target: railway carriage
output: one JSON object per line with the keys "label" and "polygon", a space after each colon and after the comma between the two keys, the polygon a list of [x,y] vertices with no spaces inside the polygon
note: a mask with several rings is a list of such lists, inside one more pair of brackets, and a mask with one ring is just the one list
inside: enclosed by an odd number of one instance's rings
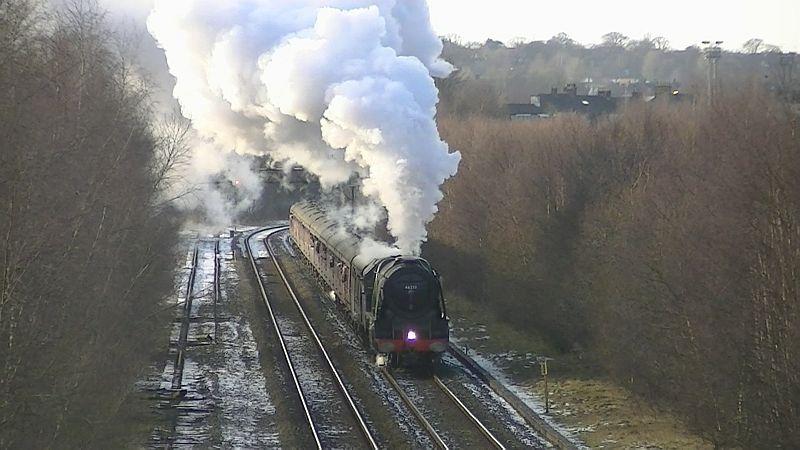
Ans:
{"label": "railway carriage", "polygon": [[397,254],[385,257],[374,257],[360,253],[361,241],[358,237],[348,233],[335,221],[328,218],[323,210],[310,201],[293,205],[290,215],[290,233],[296,245],[345,310],[354,326],[378,355],[379,365],[387,355],[394,364],[398,364],[403,356],[413,355],[427,361],[435,362],[441,354],[447,350],[449,338],[449,325],[439,276],[427,261],[422,258]]}

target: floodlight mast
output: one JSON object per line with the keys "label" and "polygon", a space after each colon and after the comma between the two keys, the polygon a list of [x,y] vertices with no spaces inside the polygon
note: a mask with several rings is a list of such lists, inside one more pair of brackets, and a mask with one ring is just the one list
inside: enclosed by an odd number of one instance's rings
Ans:
{"label": "floodlight mast", "polygon": [[709,65],[708,78],[708,92],[709,104],[713,105],[715,98],[719,95],[720,87],[718,77],[718,62],[722,55],[721,45],[725,41],[718,40],[716,41],[706,40],[701,43],[705,45],[704,53]]}
{"label": "floodlight mast", "polygon": [[793,84],[793,72],[795,64],[795,58],[796,54],[792,52],[780,54],[779,64],[781,69],[781,90],[789,99]]}

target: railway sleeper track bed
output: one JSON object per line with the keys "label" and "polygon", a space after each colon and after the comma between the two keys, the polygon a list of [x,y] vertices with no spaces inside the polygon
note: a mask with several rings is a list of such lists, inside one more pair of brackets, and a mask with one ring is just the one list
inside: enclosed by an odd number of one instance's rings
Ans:
{"label": "railway sleeper track bed", "polygon": [[[167,361],[158,374],[145,381],[157,418],[148,446],[156,448],[169,448],[186,446],[224,448],[273,448],[280,445],[280,424],[277,420],[275,405],[269,393],[257,344],[245,312],[246,305],[238,300],[240,285],[234,261],[233,237],[194,235],[185,239],[185,245],[198,248],[190,251],[180,277],[176,282],[176,296],[181,297],[173,305],[175,312]],[[176,356],[179,349],[183,350],[183,368],[178,385]]]}
{"label": "railway sleeper track bed", "polygon": [[[169,379],[164,381],[154,398],[160,402],[156,407],[166,419],[167,427],[156,431],[151,437],[153,445],[199,445],[206,436],[202,431],[193,431],[196,423],[200,422],[211,413],[211,406],[207,394],[196,382],[193,375],[197,366],[190,358],[191,349],[211,343],[205,337],[198,335],[198,315],[203,299],[208,293],[204,287],[207,267],[203,267],[211,242],[198,239],[187,259],[185,293],[181,301],[177,304],[179,315],[172,323],[179,325],[176,335],[170,341],[170,353],[174,355],[166,369]],[[213,291],[218,292],[219,274],[217,241],[213,240]]]}
{"label": "railway sleeper track bed", "polygon": [[[253,271],[278,344],[283,354],[286,370],[296,390],[296,397],[306,422],[304,430],[297,430],[310,438],[309,444],[321,448],[379,448],[372,433],[317,333],[305,313],[267,239],[286,227],[259,230],[247,236],[245,243]],[[256,236],[263,236],[268,257],[259,257],[253,252],[253,242]]]}
{"label": "railway sleeper track bed", "polygon": [[[404,410],[402,415],[414,417],[416,432],[426,434],[427,439],[417,439],[417,445],[427,448],[435,446],[441,448],[447,447],[448,443],[455,447],[536,448],[556,447],[567,448],[548,441],[520,415],[512,405],[494,392],[490,386],[453,358],[447,357],[446,369],[441,377],[423,376],[417,381],[413,375],[409,380],[400,370],[400,382],[385,370],[376,371],[371,363],[366,363],[370,372],[378,376],[396,399],[389,402],[402,404]],[[328,289],[299,252],[286,249],[285,254],[275,257],[287,259],[287,265],[294,265],[300,268],[292,277],[292,283],[302,277],[317,285],[315,295],[309,295],[320,300],[309,309],[324,309],[323,318],[317,317],[318,322],[339,322],[336,340],[358,342],[357,333],[349,326],[338,304],[327,296]],[[434,393],[439,402],[422,402],[419,408],[400,384],[410,383],[410,389],[415,389],[415,383],[423,383],[421,391]],[[427,420],[433,410],[448,408],[444,418]],[[281,249],[287,247],[287,237],[284,233],[279,246],[275,236],[275,248]],[[362,356],[362,362],[374,361],[373,356]],[[365,353],[365,348],[351,353]],[[445,430],[440,434],[436,429]]]}
{"label": "railway sleeper track bed", "polygon": [[[494,434],[437,375],[420,377],[416,374],[394,372],[384,368],[382,372],[412,413],[429,435],[437,448],[443,449],[454,448],[492,448],[503,449],[508,448]],[[452,426],[457,424],[462,426]]]}

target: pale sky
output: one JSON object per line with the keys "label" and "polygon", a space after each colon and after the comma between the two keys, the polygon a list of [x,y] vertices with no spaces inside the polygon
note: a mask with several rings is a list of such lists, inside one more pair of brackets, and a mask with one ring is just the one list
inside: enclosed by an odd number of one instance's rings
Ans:
{"label": "pale sky", "polygon": [[800,51],[800,0],[683,0],[661,1],[621,0],[600,1],[596,0],[546,1],[532,0],[429,0],[433,25],[439,35],[458,34],[464,41],[484,41],[489,37],[507,42],[519,36],[529,40],[545,40],[562,31],[583,44],[599,43],[602,35],[614,30],[636,39],[648,34],[667,37],[673,48],[681,49],[704,40],[724,40],[723,48],[740,49],[745,40],[754,37],[762,38],[767,43],[780,46],[784,51]]}
{"label": "pale sky", "polygon": [[[621,0],[573,0],[569,1],[545,0],[428,0],[434,27],[439,35],[457,34],[465,41],[485,41],[488,37],[508,42],[519,36],[529,40],[546,40],[562,31],[583,44],[599,43],[603,34],[615,30],[638,40],[647,34],[666,37],[674,48],[681,49],[705,40],[723,40],[727,49],[739,50],[744,42],[753,37],[763,38],[766,43],[780,46],[784,51],[800,51],[800,0],[681,0],[661,1]],[[152,4],[152,0],[100,0],[106,7],[144,19]]]}

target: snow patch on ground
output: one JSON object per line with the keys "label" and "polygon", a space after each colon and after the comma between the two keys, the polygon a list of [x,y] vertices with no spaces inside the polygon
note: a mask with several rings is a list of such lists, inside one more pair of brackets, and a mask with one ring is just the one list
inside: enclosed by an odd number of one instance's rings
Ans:
{"label": "snow patch on ground", "polygon": [[[170,339],[171,349],[158,383],[159,395],[163,399],[158,408],[163,418],[151,435],[151,446],[188,446],[234,448],[272,448],[281,446],[275,422],[275,407],[267,391],[256,342],[248,321],[232,311],[225,287],[238,281],[239,277],[232,265],[226,263],[226,251],[232,260],[232,242],[230,238],[220,240],[220,299],[215,308],[214,290],[216,259],[214,237],[197,240],[194,233],[184,241],[187,248],[198,247],[198,260],[192,299],[191,318],[184,366],[182,387],[186,392],[184,397],[170,398],[180,394],[171,392],[174,365],[184,308],[176,306]],[[177,276],[175,284],[177,304],[185,299],[190,269],[185,269]],[[193,249],[187,256],[187,267],[191,267]],[[220,333],[211,341],[206,337],[215,335],[216,327]],[[215,328],[215,310],[218,323]]]}
{"label": "snow patch on ground", "polygon": [[281,233],[281,240],[284,248],[287,254],[291,255],[293,258],[297,258],[294,248],[292,244],[291,238],[289,233]]}
{"label": "snow patch on ground", "polygon": [[222,418],[221,422],[222,446],[227,448],[262,447],[274,447],[280,444],[279,436],[274,426],[273,420],[276,410],[266,389],[266,381],[260,366],[257,346],[249,325],[245,320],[220,324],[220,335],[218,343],[221,347],[222,367],[205,366],[205,370],[210,373],[213,381],[212,388],[216,405],[221,411]]}
{"label": "snow patch on ground", "polygon": [[[522,386],[515,384],[511,378],[496,364],[491,356],[485,356],[471,348],[468,355],[478,363],[481,367],[492,375],[516,395],[529,407],[560,433],[568,438],[580,448],[589,448],[579,443],[580,441],[576,434],[579,430],[566,427],[558,422],[551,416],[545,413],[544,404],[530,386]],[[451,335],[451,342],[455,345],[459,345],[460,341]],[[460,345],[463,349],[466,345]]]}
{"label": "snow patch on ground", "polygon": [[472,393],[473,396],[481,401],[483,405],[488,406],[493,415],[497,417],[503,417],[503,422],[506,426],[514,435],[518,439],[528,447],[537,448],[546,448],[551,446],[547,442],[538,435],[536,431],[529,426],[522,416],[509,404],[500,396],[480,380],[475,377],[470,371],[457,360],[448,354],[443,357],[443,363],[457,367],[462,375],[461,385]]}

